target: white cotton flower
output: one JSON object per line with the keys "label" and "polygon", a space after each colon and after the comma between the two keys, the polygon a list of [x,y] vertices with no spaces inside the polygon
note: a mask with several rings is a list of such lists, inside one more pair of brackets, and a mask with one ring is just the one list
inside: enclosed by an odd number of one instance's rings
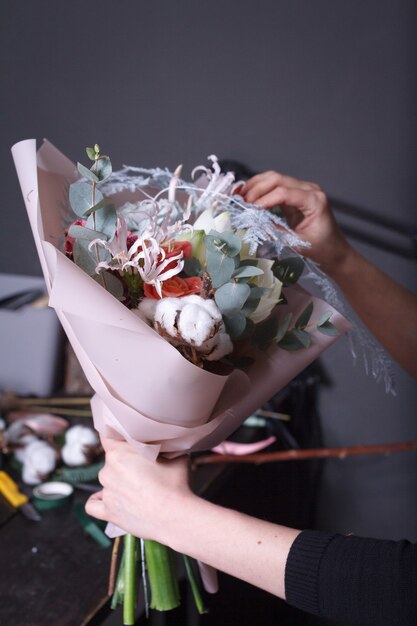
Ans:
{"label": "white cotton flower", "polygon": [[144,298],[139,304],[137,309],[132,311],[142,319],[144,318],[148,321],[154,321],[156,306],[158,301],[154,299],[148,298]]}
{"label": "white cotton flower", "polygon": [[178,330],[176,325],[178,312],[182,310],[183,306],[182,298],[164,298],[155,302],[157,302],[154,316],[154,322],[160,325],[171,337],[176,338],[178,335]]}
{"label": "white cotton flower", "polygon": [[216,322],[204,307],[197,304],[190,303],[185,305],[181,311],[178,320],[178,330],[183,339],[188,343],[193,346],[199,347],[208,339],[215,330]]}
{"label": "white cotton flower", "polygon": [[222,322],[222,316],[220,311],[215,302],[215,300],[202,298],[201,296],[194,294],[188,296],[184,296],[181,300],[186,304],[194,304],[206,310],[213,319],[218,322]]}
{"label": "white cotton flower", "polygon": [[77,425],[70,428],[66,433],[66,440],[61,452],[62,458],[65,464],[69,466],[79,466],[84,465],[89,461],[86,453],[86,448],[96,446],[99,442],[99,438],[96,432],[87,426]]}
{"label": "white cotton flower", "polygon": [[229,335],[225,332],[224,327],[210,339],[204,343],[201,347],[201,351],[205,354],[205,359],[209,361],[215,361],[220,359],[233,351],[233,344]]}
{"label": "white cotton flower", "polygon": [[22,472],[22,480],[27,484],[35,485],[38,484],[56,468],[56,454],[54,448],[42,440],[38,440],[30,443],[26,448]]}

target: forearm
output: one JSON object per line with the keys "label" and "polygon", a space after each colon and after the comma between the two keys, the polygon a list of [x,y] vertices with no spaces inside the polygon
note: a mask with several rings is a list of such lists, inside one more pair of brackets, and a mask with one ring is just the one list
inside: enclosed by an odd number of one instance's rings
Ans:
{"label": "forearm", "polygon": [[328,273],[339,286],[353,308],[377,339],[392,356],[409,374],[417,379],[417,361],[415,357],[417,350],[417,296],[395,282],[349,246],[345,252],[343,258],[332,267],[326,268]]}
{"label": "forearm", "polygon": [[287,557],[292,544],[300,531],[256,519],[235,511],[229,510],[203,500],[195,496],[188,496],[182,503],[182,522],[177,520],[166,529],[164,540],[175,550],[202,561],[220,570],[285,599],[285,586],[284,579]]}

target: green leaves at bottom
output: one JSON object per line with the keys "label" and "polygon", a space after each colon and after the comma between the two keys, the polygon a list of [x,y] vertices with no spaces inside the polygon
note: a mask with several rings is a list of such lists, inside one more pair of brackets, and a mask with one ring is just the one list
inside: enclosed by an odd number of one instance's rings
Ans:
{"label": "green leaves at bottom", "polygon": [[304,349],[310,347],[312,342],[311,337],[308,332],[298,329],[293,329],[285,334],[283,338],[279,341],[278,345],[283,349],[289,351],[295,351],[300,349]]}

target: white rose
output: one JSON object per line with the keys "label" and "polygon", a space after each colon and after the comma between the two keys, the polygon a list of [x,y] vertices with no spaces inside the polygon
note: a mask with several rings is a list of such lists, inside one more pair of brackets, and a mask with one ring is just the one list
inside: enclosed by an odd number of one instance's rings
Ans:
{"label": "white rose", "polygon": [[193,225],[194,230],[202,230],[208,235],[212,229],[220,233],[230,231],[232,231],[232,226],[230,220],[229,214],[226,210],[214,218],[214,208],[208,208],[200,214],[196,221]]}
{"label": "white rose", "polygon": [[248,317],[256,324],[267,318],[280,299],[282,287],[282,283],[274,275],[272,271],[274,261],[267,259],[259,258],[257,262],[258,267],[263,270],[263,274],[255,278],[254,283],[257,287],[269,289],[261,299],[256,309]]}

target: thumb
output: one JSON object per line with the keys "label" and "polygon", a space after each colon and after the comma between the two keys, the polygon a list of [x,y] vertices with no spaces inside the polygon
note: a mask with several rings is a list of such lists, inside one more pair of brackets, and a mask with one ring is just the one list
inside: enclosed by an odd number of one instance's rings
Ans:
{"label": "thumb", "polygon": [[105,507],[102,496],[104,492],[100,491],[90,496],[90,497],[87,501],[85,507],[87,514],[101,520],[106,520],[105,511]]}

